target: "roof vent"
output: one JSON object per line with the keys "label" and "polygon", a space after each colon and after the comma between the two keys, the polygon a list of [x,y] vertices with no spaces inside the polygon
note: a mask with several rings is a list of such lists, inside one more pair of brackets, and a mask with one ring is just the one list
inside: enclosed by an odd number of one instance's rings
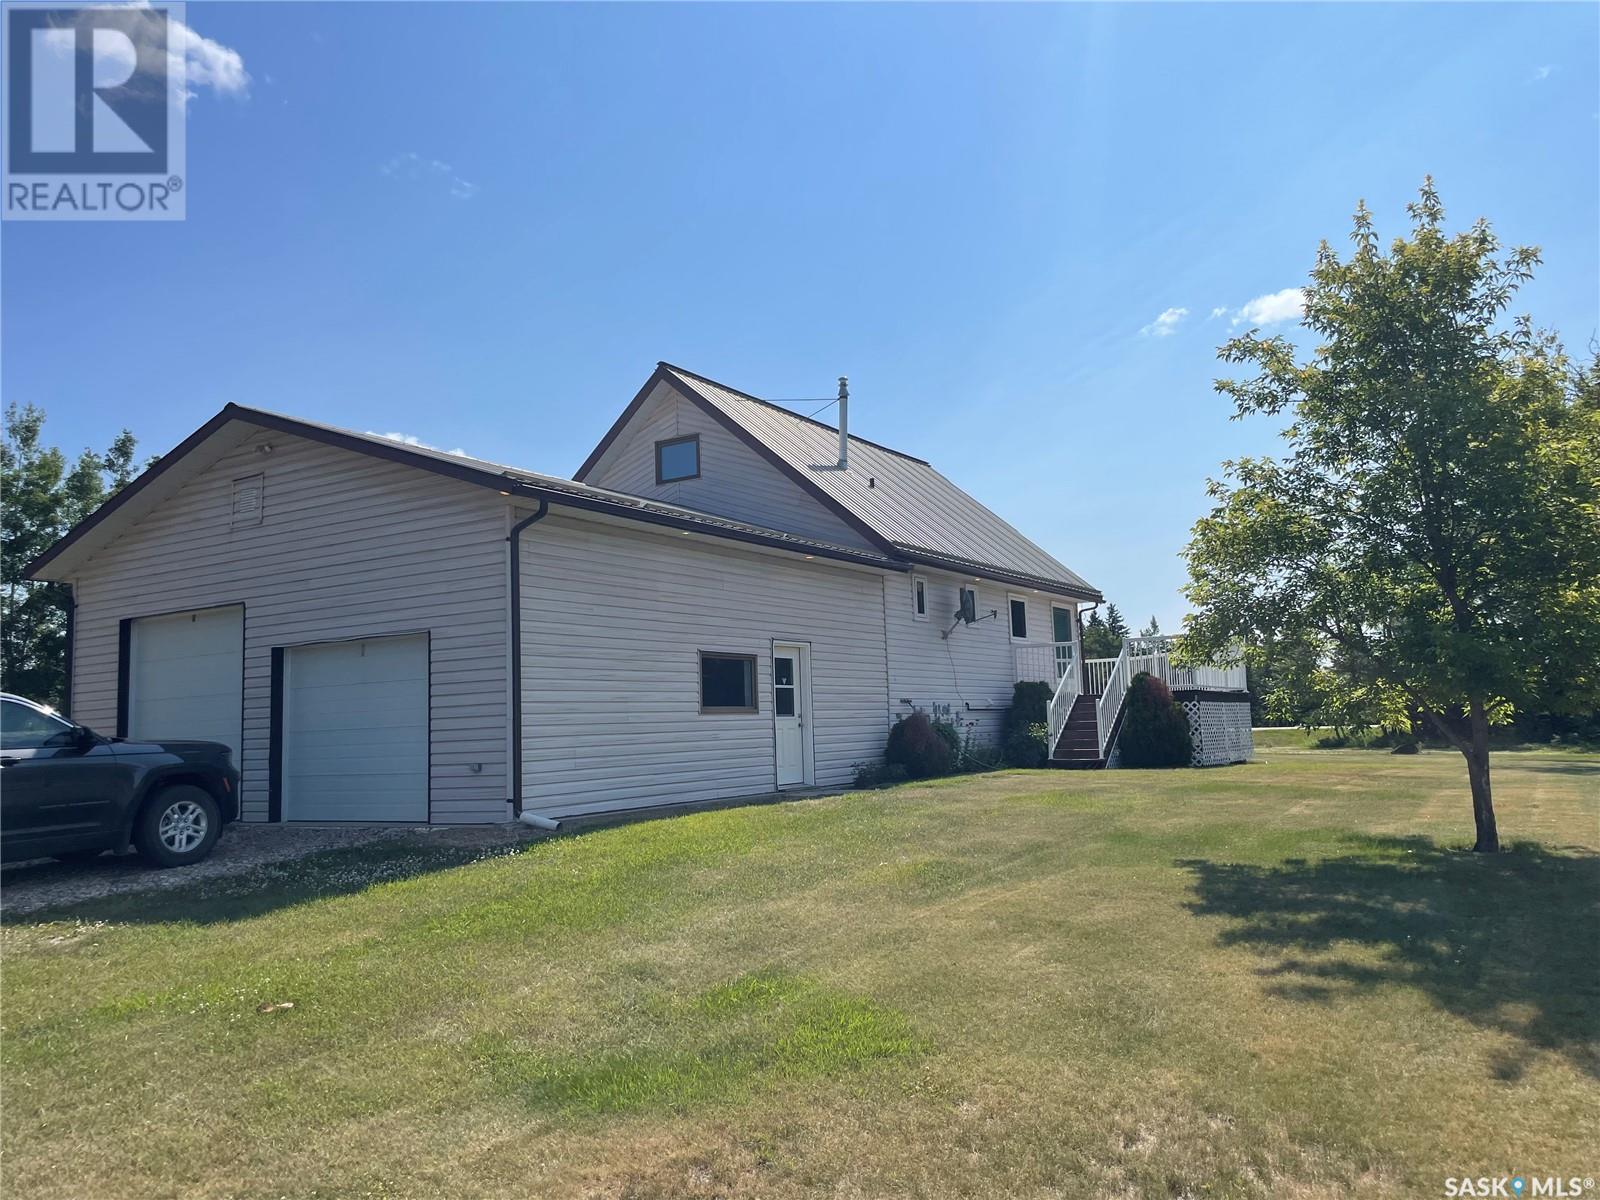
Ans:
{"label": "roof vent", "polygon": [[263,475],[258,474],[233,480],[230,528],[260,524],[262,519],[264,480]]}
{"label": "roof vent", "polygon": [[838,468],[843,469],[848,467],[848,398],[847,377],[840,376],[838,381],[839,385],[838,407],[839,411],[838,426],[839,449],[838,454]]}

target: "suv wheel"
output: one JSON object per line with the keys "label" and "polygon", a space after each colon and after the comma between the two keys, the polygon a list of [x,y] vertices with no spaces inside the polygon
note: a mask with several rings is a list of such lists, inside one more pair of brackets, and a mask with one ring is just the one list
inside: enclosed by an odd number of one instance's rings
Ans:
{"label": "suv wheel", "polygon": [[135,845],[143,856],[157,866],[168,867],[187,865],[200,861],[209,855],[219,836],[221,825],[219,808],[212,797],[200,787],[189,785],[176,785],[161,790],[141,811],[134,833]]}

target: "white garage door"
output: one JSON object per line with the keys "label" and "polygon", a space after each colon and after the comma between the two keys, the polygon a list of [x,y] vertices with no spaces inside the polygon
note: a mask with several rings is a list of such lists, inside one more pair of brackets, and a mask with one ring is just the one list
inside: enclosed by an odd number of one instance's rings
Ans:
{"label": "white garage door", "polygon": [[424,634],[294,647],[285,654],[282,765],[283,816],[288,821],[428,821],[428,639]]}
{"label": "white garage door", "polygon": [[128,704],[128,737],[135,739],[197,739],[224,743],[232,749],[235,766],[239,764],[242,739],[242,651],[243,609],[237,605],[134,620],[129,631]]}

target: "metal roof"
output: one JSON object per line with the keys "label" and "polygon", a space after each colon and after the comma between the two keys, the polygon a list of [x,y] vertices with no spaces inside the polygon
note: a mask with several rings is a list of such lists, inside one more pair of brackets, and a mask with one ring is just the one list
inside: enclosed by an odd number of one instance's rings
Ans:
{"label": "metal roof", "polygon": [[60,575],[39,573],[83,542],[92,531],[100,530],[99,544],[120,532],[124,524],[140,519],[175,481],[211,464],[195,451],[235,422],[244,426],[287,433],[500,490],[509,496],[545,500],[552,504],[819,557],[903,571],[908,565],[895,555],[854,546],[844,546],[782,530],[772,529],[696,510],[518,468],[264,410],[230,404],[77,525],[24,569],[28,578],[56,578]]}
{"label": "metal roof", "polygon": [[691,398],[700,400],[774,455],[789,473],[856,518],[883,543],[911,560],[1099,600],[1099,591],[925,461],[853,435],[848,437],[848,467],[838,467],[838,429],[664,362],[658,369]]}

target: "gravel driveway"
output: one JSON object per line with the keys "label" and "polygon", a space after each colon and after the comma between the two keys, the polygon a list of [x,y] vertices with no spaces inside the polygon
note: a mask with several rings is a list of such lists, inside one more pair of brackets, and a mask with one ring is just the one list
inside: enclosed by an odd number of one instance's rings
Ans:
{"label": "gravel driveway", "polygon": [[456,826],[354,825],[319,826],[233,822],[228,826],[212,854],[200,864],[163,870],[149,866],[137,854],[105,855],[89,864],[68,864],[45,859],[9,865],[0,871],[0,907],[9,918],[41,909],[114,895],[183,887],[202,881],[246,874],[257,868],[326,851],[366,845],[388,839],[414,839],[429,846],[468,846],[494,849],[523,843],[538,836],[521,825]]}

